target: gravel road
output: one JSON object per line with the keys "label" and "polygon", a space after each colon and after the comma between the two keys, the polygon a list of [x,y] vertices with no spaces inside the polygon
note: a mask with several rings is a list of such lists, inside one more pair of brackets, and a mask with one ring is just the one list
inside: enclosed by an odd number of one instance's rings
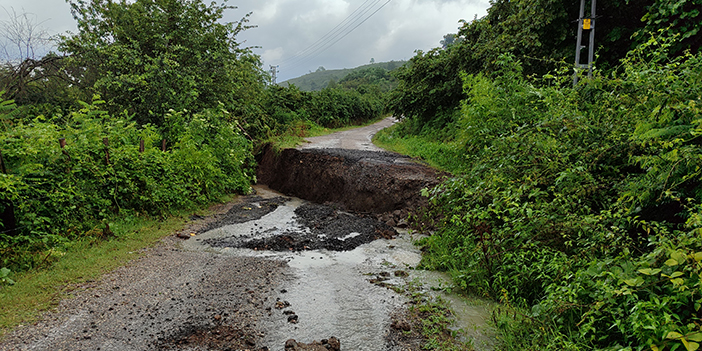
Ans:
{"label": "gravel road", "polygon": [[254,349],[259,339],[263,336],[257,326],[257,321],[266,314],[265,306],[274,304],[275,289],[284,278],[287,267],[284,262],[251,257],[224,256],[205,252],[183,251],[180,247],[181,238],[169,237],[156,247],[143,252],[143,256],[130,264],[107,275],[99,282],[85,284],[74,291],[75,297],[64,299],[56,310],[49,312],[35,325],[20,327],[8,336],[0,346],[1,350],[118,350],[191,349],[226,350]]}
{"label": "gravel road", "polygon": [[307,143],[298,147],[298,149],[329,149],[333,148],[354,150],[375,151],[385,151],[374,145],[371,140],[375,133],[396,123],[395,117],[388,117],[380,121],[371,125],[330,134],[322,136],[306,138]]}

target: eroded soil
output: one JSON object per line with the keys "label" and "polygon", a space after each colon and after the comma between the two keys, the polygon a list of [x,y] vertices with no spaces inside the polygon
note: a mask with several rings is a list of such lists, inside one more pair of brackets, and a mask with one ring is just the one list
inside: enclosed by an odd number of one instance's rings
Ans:
{"label": "eroded soil", "polygon": [[[203,242],[212,247],[246,248],[256,250],[287,251],[295,251],[324,249],[334,251],[347,251],[380,238],[389,239],[397,235],[396,230],[372,217],[364,217],[339,211],[330,206],[308,203],[294,210],[299,226],[283,229],[280,234],[267,235],[266,231],[274,232],[281,228],[258,228],[246,235],[207,239]],[[279,198],[271,202],[265,201],[252,204],[241,206],[242,211],[238,211],[239,206],[233,208],[228,215],[226,223],[242,223],[233,218],[247,214],[247,208],[255,208],[257,204],[263,204],[259,210],[250,210],[259,213],[266,211],[272,211],[278,206],[272,207]]]}
{"label": "eroded soil", "polygon": [[[269,147],[263,154],[257,174],[260,183],[287,195],[294,196],[317,203],[331,203],[343,209],[354,212],[379,214],[401,212],[405,215],[427,206],[427,199],[421,196],[421,189],[438,185],[441,177],[446,175],[404,156],[389,152],[337,149],[285,149],[279,153]],[[404,219],[396,216],[395,221]]]}

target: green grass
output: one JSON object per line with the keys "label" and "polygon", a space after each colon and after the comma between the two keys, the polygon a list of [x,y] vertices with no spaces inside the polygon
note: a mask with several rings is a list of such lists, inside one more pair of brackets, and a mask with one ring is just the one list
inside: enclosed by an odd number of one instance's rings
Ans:
{"label": "green grass", "polygon": [[[132,216],[116,220],[111,227],[116,236],[114,239],[99,241],[77,241],[65,253],[59,254],[54,263],[46,268],[14,274],[15,285],[0,287],[0,338],[17,325],[35,322],[41,313],[55,307],[62,298],[69,297],[74,286],[87,281],[98,280],[105,274],[139,257],[141,249],[153,246],[161,239],[184,227],[187,215],[196,211],[190,211],[161,220]],[[197,209],[198,213],[206,212],[205,207]]]}
{"label": "green grass", "polygon": [[442,140],[433,136],[400,135],[396,131],[402,125],[396,124],[391,127],[382,130],[375,135],[373,139],[373,143],[378,146],[385,149],[405,155],[418,158],[424,161],[434,168],[454,174],[460,174],[464,172],[465,167],[464,156],[462,152],[462,143],[451,140]]}
{"label": "green grass", "polygon": [[462,341],[458,340],[462,332],[455,331],[450,328],[455,322],[453,313],[450,308],[448,303],[439,296],[431,296],[421,290],[416,282],[411,282],[407,284],[405,293],[410,300],[410,306],[408,310],[408,317],[411,322],[413,330],[419,334],[424,341],[423,350],[446,351],[468,351],[474,349],[470,342]]}

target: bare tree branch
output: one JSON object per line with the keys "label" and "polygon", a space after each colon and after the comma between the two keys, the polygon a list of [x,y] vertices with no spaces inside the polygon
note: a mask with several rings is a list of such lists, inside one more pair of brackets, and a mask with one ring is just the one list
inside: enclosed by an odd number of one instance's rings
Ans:
{"label": "bare tree branch", "polygon": [[47,31],[41,26],[43,22],[39,22],[35,15],[24,11],[17,13],[14,8],[7,9],[2,7],[9,19],[4,21],[0,21],[0,54],[5,61],[14,64],[18,64],[28,59],[38,59],[38,57],[46,53],[51,46],[51,41]]}

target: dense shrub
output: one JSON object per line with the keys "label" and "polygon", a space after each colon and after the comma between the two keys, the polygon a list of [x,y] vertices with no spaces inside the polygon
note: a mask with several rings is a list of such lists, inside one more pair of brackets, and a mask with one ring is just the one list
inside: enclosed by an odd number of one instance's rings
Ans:
{"label": "dense shrub", "polygon": [[[452,272],[458,288],[526,308],[532,320],[541,320],[539,325],[575,341],[578,348],[695,349],[702,336],[699,321],[702,302],[700,275],[702,256],[702,223],[699,218],[702,200],[702,84],[702,54],[667,57],[668,42],[658,38],[631,52],[618,71],[607,77],[598,76],[573,90],[567,83],[571,77],[544,76],[536,85],[522,77],[520,63],[508,54],[500,57],[495,75],[476,74],[463,76],[466,96],[456,128],[456,139],[463,143],[463,174],[428,192],[440,223],[438,232],[424,242],[428,253],[423,265]],[[544,338],[538,347],[559,347]]]}
{"label": "dense shrub", "polygon": [[[39,116],[29,123],[19,122],[11,124],[6,120],[0,131],[0,141],[8,174],[0,174],[0,194],[13,204],[18,228],[12,231],[1,230],[0,244],[3,260],[0,264],[22,269],[33,264],[32,253],[56,248],[81,236],[102,236],[109,233],[108,221],[116,215],[128,213],[160,215],[212,201],[232,192],[247,193],[254,176],[251,144],[224,109],[212,109],[189,115],[182,112],[171,112],[164,117],[175,126],[168,135],[168,151],[161,150],[163,136],[151,125],[138,126],[127,117],[112,116],[101,109],[103,102],[96,100],[69,115],[50,118]],[[66,138],[65,149],[59,147],[59,138]],[[144,153],[139,152],[140,139],[145,143]],[[102,142],[107,137],[108,147]],[[109,151],[109,164],[105,157]]]}
{"label": "dense shrub", "polygon": [[328,88],[315,92],[306,92],[302,91],[292,84],[288,87],[272,86],[267,89],[263,105],[267,115],[270,116],[269,124],[274,132],[284,132],[289,126],[301,121],[309,121],[328,128],[334,128],[349,125],[361,124],[379,117],[384,111],[384,95],[371,92],[363,93],[353,89]]}

